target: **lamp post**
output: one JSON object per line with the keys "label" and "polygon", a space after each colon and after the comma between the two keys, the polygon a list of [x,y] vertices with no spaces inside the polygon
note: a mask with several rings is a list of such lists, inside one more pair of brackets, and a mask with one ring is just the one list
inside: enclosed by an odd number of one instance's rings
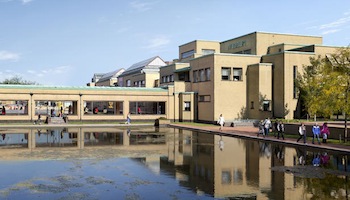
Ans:
{"label": "lamp post", "polygon": [[[33,107],[32,98],[33,94],[34,93],[30,92],[30,111],[31,123],[33,120],[33,113],[32,110],[33,112]],[[29,107],[28,110],[29,112]]]}
{"label": "lamp post", "polygon": [[83,114],[82,109],[82,95],[84,94],[79,93],[80,98],[79,103],[79,111],[80,121],[82,121],[82,112]]}

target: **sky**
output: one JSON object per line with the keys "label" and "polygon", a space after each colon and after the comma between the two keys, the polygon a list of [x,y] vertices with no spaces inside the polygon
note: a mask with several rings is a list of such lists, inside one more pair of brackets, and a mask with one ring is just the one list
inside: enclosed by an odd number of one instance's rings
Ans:
{"label": "sky", "polygon": [[333,1],[325,0],[292,0],[288,1],[274,0],[250,0],[241,1],[235,0],[132,0],[0,0],[0,81],[18,76],[27,81],[33,81],[41,85],[66,86],[84,86],[89,83],[95,73],[106,73],[123,68],[127,69],[133,64],[154,56],[160,56],[165,62],[178,58],[178,46],[196,40],[224,41],[256,31],[302,35],[322,36],[324,46],[348,46],[350,42],[350,0],[342,0]]}

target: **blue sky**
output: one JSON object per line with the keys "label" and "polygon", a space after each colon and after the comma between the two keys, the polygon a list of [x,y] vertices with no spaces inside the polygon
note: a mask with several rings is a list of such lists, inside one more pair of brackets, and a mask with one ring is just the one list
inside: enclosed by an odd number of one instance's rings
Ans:
{"label": "blue sky", "polygon": [[197,39],[206,40],[223,41],[256,31],[321,36],[325,46],[348,46],[350,42],[350,0],[338,0],[334,3],[328,0],[313,0],[309,1],[299,0],[288,1],[272,0],[259,1],[215,0],[145,0],[141,1],[113,0],[0,0],[0,81],[17,75],[25,80],[34,81],[43,85],[82,86],[90,81],[94,73],[105,73],[122,68],[129,68],[132,64],[157,55],[164,60],[172,60],[178,57],[178,46]]}

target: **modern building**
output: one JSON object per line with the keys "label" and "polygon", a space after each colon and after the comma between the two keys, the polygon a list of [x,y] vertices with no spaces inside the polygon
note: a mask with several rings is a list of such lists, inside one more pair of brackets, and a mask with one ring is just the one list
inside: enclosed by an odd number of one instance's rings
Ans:
{"label": "modern building", "polygon": [[[74,109],[69,111],[72,120],[106,120],[110,119],[117,120],[125,119],[128,113],[137,114],[139,107],[144,111],[143,116],[136,116],[136,119],[155,119],[162,116],[174,121],[194,121],[210,123],[215,123],[219,115],[222,113],[227,122],[244,119],[283,118],[290,119],[303,117],[302,107],[300,103],[295,81],[298,73],[302,73],[304,66],[310,65],[310,57],[324,57],[336,51],[339,47],[331,47],[322,45],[322,37],[313,36],[258,32],[254,32],[221,42],[215,41],[196,40],[179,46],[179,58],[170,63],[165,62],[158,56],[153,57],[134,64],[118,76],[118,87],[111,87],[107,89],[103,87],[85,87],[87,88],[29,86],[25,87],[15,86],[0,86],[1,102],[11,102],[11,104],[25,104],[29,106],[24,116],[1,116],[0,120],[33,119],[37,114],[38,108],[56,105],[71,105]],[[101,81],[103,75],[95,74],[93,82],[97,83]],[[103,115],[90,115],[97,106],[98,114],[102,110]]]}
{"label": "modern building", "polygon": [[227,121],[233,121],[237,119],[260,119],[268,117],[285,118],[290,119],[303,117],[296,88],[295,81],[298,73],[302,73],[303,66],[310,65],[310,57],[323,56],[335,52],[338,47],[322,46],[322,37],[259,32],[254,32],[249,34],[220,42],[198,40],[179,46],[179,59],[173,64],[162,67],[160,71],[161,85],[174,85],[174,90],[180,94],[192,92],[195,98],[191,100],[195,102],[194,120],[206,122],[215,122],[221,113]]}

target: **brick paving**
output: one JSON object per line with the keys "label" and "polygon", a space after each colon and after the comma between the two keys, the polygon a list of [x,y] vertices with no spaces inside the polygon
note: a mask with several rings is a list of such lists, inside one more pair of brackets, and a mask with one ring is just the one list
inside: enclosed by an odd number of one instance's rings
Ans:
{"label": "brick paving", "polygon": [[261,136],[257,136],[258,131],[258,127],[248,126],[225,127],[224,127],[222,131],[219,130],[219,126],[200,126],[180,124],[171,124],[170,127],[182,128],[200,131],[207,132],[211,133],[237,137],[242,138],[259,140],[273,142],[283,143],[291,145],[301,146],[313,148],[317,148],[341,152],[350,153],[350,145],[333,144],[329,143],[325,144],[312,144],[312,137],[310,136],[307,137],[307,144],[304,144],[301,139],[297,144],[296,138],[285,138],[285,140],[279,139],[273,136],[273,133],[266,137]]}

